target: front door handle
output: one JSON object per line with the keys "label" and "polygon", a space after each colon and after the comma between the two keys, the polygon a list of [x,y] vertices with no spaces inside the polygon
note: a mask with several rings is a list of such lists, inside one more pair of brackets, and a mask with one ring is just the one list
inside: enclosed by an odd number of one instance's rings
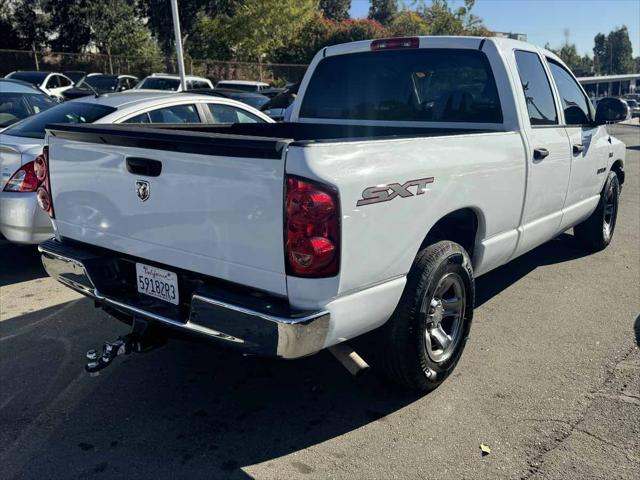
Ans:
{"label": "front door handle", "polygon": [[541,160],[545,158],[549,155],[549,151],[545,148],[537,148],[535,149],[534,150],[534,159],[537,160]]}
{"label": "front door handle", "polygon": [[573,154],[576,155],[583,152],[585,149],[585,147],[581,144],[574,144],[573,147]]}

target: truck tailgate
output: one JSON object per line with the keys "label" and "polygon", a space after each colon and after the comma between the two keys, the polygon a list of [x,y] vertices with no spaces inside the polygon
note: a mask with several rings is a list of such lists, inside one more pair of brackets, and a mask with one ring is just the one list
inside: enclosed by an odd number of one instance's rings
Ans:
{"label": "truck tailgate", "polygon": [[55,126],[49,132],[50,179],[57,232],[61,236],[173,267],[187,270],[285,295],[286,285],[283,238],[283,198],[286,139],[253,138],[192,132],[93,125],[89,126]]}

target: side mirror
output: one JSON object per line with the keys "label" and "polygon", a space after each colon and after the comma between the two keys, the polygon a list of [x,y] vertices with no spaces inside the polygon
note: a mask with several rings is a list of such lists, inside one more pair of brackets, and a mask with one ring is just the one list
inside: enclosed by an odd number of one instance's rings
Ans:
{"label": "side mirror", "polygon": [[599,125],[621,122],[630,118],[630,109],[627,103],[623,100],[616,98],[603,98],[598,102],[596,110],[596,117],[595,122]]}

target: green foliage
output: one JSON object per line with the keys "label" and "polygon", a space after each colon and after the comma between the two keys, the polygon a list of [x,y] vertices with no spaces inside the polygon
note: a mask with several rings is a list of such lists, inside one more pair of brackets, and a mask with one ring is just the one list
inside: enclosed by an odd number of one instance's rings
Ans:
{"label": "green foliage", "polygon": [[43,12],[42,4],[42,0],[21,0],[15,7],[13,18],[14,26],[21,48],[37,50],[45,47],[50,23],[48,15]]}
{"label": "green foliage", "polygon": [[582,56],[579,55],[575,44],[566,43],[559,49],[554,49],[547,45],[544,47],[553,52],[560,57],[565,64],[569,67],[576,76],[587,76],[592,74],[593,62],[591,58],[586,55]]}
{"label": "green foliage", "polygon": [[349,12],[351,4],[351,0],[320,0],[319,5],[321,11],[326,19],[337,21],[341,21],[345,20],[349,18]]}
{"label": "green foliage", "polygon": [[389,29],[391,36],[412,36],[429,35],[431,32],[429,24],[416,12],[407,10],[403,10],[397,14],[389,25]]}
{"label": "green foliage", "polygon": [[365,19],[351,19],[337,24],[335,30],[328,40],[328,45],[332,45],[337,44],[363,40],[388,37],[389,33],[384,26],[375,20]]}
{"label": "green foliage", "polygon": [[309,63],[313,57],[319,50],[328,45],[336,31],[338,23],[328,19],[322,15],[322,13],[316,12],[303,28],[297,37],[286,45],[276,50],[273,55],[273,61],[278,63],[301,64]]}
{"label": "green foliage", "polygon": [[423,0],[418,2],[418,11],[430,26],[431,35],[463,35],[486,36],[492,36],[492,34],[482,23],[482,19],[471,13],[476,0],[465,0],[463,6],[453,10],[449,4],[448,0],[432,0],[431,4],[427,6]]}
{"label": "green foliage", "polygon": [[398,13],[398,5],[397,0],[371,0],[368,18],[376,21],[384,25],[388,25]]}
{"label": "green foliage", "polygon": [[51,38],[49,45],[53,51],[74,52],[80,52],[91,42],[91,30],[88,21],[87,12],[91,0],[43,0],[43,8],[50,18],[50,28],[49,37]]}
{"label": "green foliage", "polygon": [[294,41],[303,28],[317,11],[317,0],[290,0],[286,2],[279,0],[252,1],[239,5],[235,14],[231,17],[221,15],[213,18],[203,15],[200,20],[199,27],[199,38],[218,38],[220,42],[228,48],[236,59],[252,61],[262,61],[267,59],[280,48]]}
{"label": "green foliage", "polygon": [[629,37],[627,26],[623,26],[612,31],[607,36],[599,32],[594,39],[594,64],[596,72],[603,75],[614,74],[621,74],[633,72],[636,68],[632,55],[632,46]]}
{"label": "green foliage", "polygon": [[17,49],[21,48],[21,43],[17,31],[15,30],[13,13],[10,8],[11,0],[0,0],[0,32],[2,32],[2,42],[3,48],[12,49]]}

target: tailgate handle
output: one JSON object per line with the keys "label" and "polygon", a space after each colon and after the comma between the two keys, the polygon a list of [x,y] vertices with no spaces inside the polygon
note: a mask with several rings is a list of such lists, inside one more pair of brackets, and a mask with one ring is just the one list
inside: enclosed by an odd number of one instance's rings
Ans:
{"label": "tailgate handle", "polygon": [[126,163],[127,171],[133,174],[152,177],[156,177],[160,175],[162,168],[162,164],[160,161],[156,160],[138,157],[126,157]]}

